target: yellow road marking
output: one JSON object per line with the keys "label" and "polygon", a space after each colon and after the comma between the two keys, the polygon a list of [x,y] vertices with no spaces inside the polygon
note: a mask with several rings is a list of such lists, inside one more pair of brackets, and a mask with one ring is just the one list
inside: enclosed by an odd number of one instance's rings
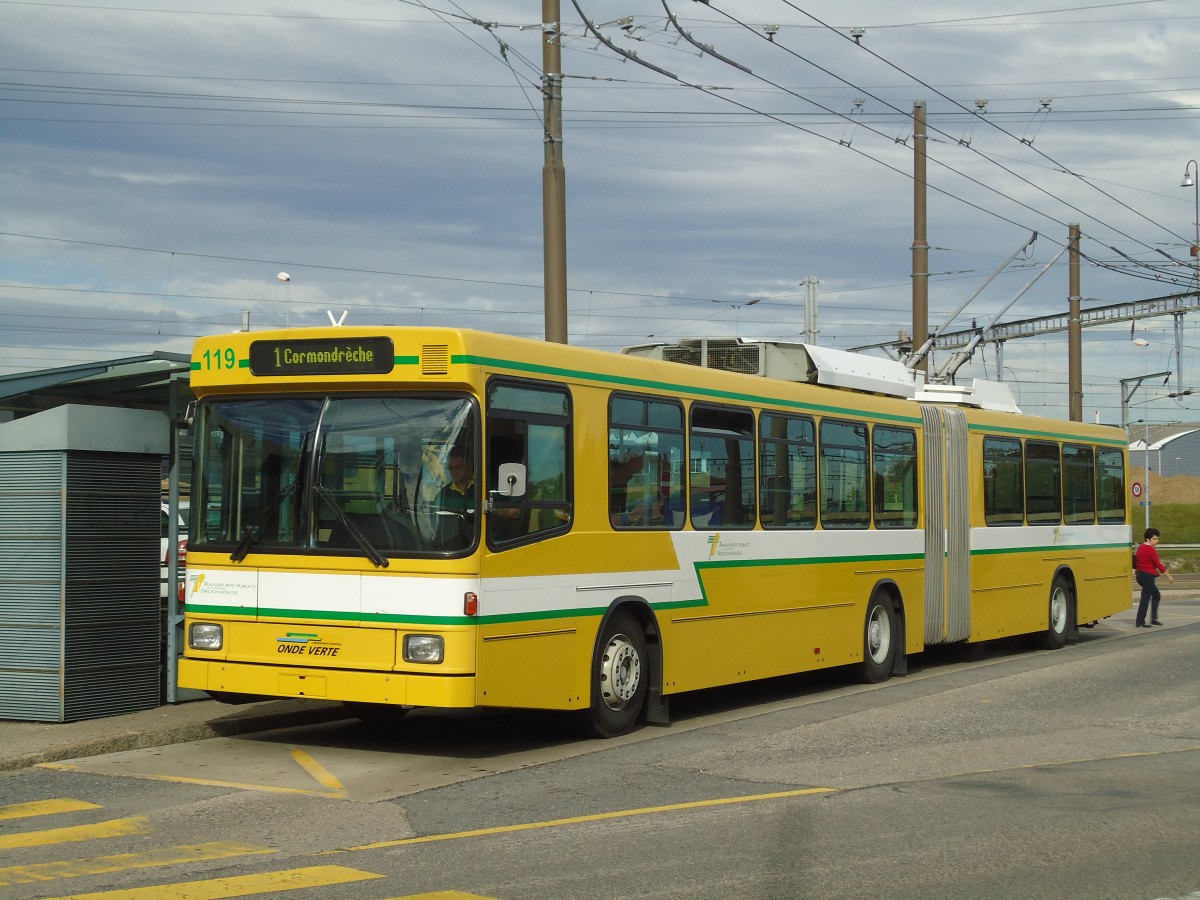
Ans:
{"label": "yellow road marking", "polygon": [[0,886],[46,882],[66,878],[226,858],[237,856],[273,853],[273,849],[235,842],[209,842],[200,844],[158,849],[141,853],[127,853],[84,859],[69,860],[0,868]]}
{"label": "yellow road marking", "polygon": [[344,788],[340,781],[305,751],[300,749],[292,749],[291,754],[297,763],[315,780],[330,791],[343,792]]}
{"label": "yellow road marking", "polygon": [[250,875],[152,886],[65,896],[49,900],[217,900],[287,890],[329,886],[384,877],[385,876],[340,866],[332,865],[309,867]]}
{"label": "yellow road marking", "polygon": [[460,839],[548,828],[606,820],[676,811],[763,801],[834,792],[835,788],[811,788],[744,796],[722,798],[608,812],[575,817],[474,830],[379,842],[351,847],[341,851],[325,851],[331,853],[370,850],[391,847]]}
{"label": "yellow road marking", "polygon": [[102,807],[92,803],[65,798],[54,799],[37,801],[0,806],[0,820],[5,820],[87,810],[98,809]]}
{"label": "yellow road marking", "polygon": [[[336,798],[345,798],[343,793],[299,788],[293,788],[218,780],[204,779],[188,777],[137,773],[122,773],[122,777],[206,786],[221,787],[244,790],[272,792]],[[49,763],[42,763],[38,766],[57,770],[78,771],[79,767],[71,764]]]}
{"label": "yellow road marking", "polygon": [[131,817],[93,824],[44,830],[0,836],[0,849],[11,849],[125,836],[145,833],[148,829],[148,819],[144,817]]}

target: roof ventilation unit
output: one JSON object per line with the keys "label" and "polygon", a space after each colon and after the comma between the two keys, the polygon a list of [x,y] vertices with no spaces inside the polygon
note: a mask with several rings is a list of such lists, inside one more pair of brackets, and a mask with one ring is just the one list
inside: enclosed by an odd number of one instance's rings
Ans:
{"label": "roof ventilation unit", "polygon": [[917,389],[912,375],[902,363],[808,344],[755,341],[738,338],[686,339],[676,344],[648,344],[624,348],[624,354],[733,372],[912,399]]}

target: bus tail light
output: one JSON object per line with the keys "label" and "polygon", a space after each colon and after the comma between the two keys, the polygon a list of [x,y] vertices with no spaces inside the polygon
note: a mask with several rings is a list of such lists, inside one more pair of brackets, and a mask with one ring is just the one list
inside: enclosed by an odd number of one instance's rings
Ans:
{"label": "bus tail light", "polygon": [[468,591],[464,595],[464,615],[473,617],[478,615],[478,598],[475,592]]}

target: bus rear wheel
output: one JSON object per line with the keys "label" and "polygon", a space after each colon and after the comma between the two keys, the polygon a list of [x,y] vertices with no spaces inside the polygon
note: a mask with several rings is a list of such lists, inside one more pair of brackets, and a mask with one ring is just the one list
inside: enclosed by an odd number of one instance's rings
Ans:
{"label": "bus rear wheel", "polygon": [[891,598],[881,592],[875,594],[869,603],[865,622],[864,633],[863,661],[861,669],[861,680],[865,683],[880,683],[890,679],[895,663],[897,629]]}
{"label": "bus rear wheel", "polygon": [[1052,586],[1049,600],[1048,615],[1048,626],[1041,639],[1042,646],[1046,649],[1054,650],[1062,648],[1066,643],[1073,605],[1071,592],[1067,579],[1060,575],[1055,578]]}
{"label": "bus rear wheel", "polygon": [[649,674],[644,633],[636,618],[627,612],[619,612],[611,617],[605,625],[592,664],[589,709],[583,710],[582,723],[584,733],[594,737],[607,738],[626,733],[633,728],[644,705]]}

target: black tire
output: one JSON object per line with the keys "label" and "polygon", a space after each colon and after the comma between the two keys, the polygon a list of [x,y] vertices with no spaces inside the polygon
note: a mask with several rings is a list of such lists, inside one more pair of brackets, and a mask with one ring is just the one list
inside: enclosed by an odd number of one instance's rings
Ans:
{"label": "black tire", "polygon": [[348,701],[343,701],[343,706],[350,714],[364,722],[379,725],[390,725],[400,720],[408,713],[409,707],[388,704]]}
{"label": "black tire", "polygon": [[605,625],[596,649],[591,671],[590,704],[588,709],[582,711],[581,723],[583,732],[591,737],[610,738],[629,732],[637,721],[644,705],[650,673],[643,629],[632,614],[620,612],[612,616]]}
{"label": "black tire", "polygon": [[1068,580],[1060,575],[1053,580],[1048,607],[1048,627],[1041,637],[1041,644],[1045,649],[1054,650],[1061,649],[1066,643],[1074,606],[1073,597]]}
{"label": "black tire", "polygon": [[892,674],[897,650],[896,645],[898,634],[896,619],[891,599],[886,593],[878,592],[871,598],[867,611],[864,628],[863,660],[860,675],[863,683],[881,683],[888,680]]}

